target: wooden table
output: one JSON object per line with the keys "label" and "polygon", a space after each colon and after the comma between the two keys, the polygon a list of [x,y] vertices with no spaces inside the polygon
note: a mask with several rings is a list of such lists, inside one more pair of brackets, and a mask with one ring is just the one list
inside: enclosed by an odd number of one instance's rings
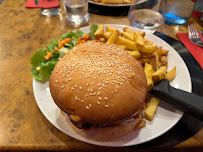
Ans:
{"label": "wooden table", "polygon": [[[116,150],[129,151],[135,151],[135,149],[131,147],[119,148],[100,147],[84,143],[74,139],[66,135],[54,127],[44,116],[39,109],[35,101],[32,88],[32,77],[30,73],[31,66],[30,61],[31,56],[36,49],[45,47],[46,44],[51,40],[58,37],[62,34],[69,30],[75,29],[66,22],[64,11],[62,11],[62,15],[56,17],[48,18],[41,15],[39,9],[25,9],[26,0],[10,1],[12,0],[5,0],[0,6],[0,106],[0,150],[68,150],[72,151],[77,150],[82,150],[86,151],[95,150],[105,150],[112,151]],[[169,151],[175,151],[173,150],[181,151],[186,150],[201,151],[203,148],[203,128],[199,132],[192,137],[181,143],[170,147],[165,147],[164,150]],[[114,17],[91,14],[90,20],[88,26],[94,23],[99,24],[104,24],[108,23],[129,25],[127,17]],[[177,32],[187,32],[187,25],[171,26],[165,24],[157,30],[176,39],[178,39],[176,35]],[[198,23],[198,19],[190,19],[189,23],[195,23],[199,29],[201,28]],[[138,151],[147,151],[150,149],[138,148]],[[163,151],[163,149],[154,149],[154,151]]]}

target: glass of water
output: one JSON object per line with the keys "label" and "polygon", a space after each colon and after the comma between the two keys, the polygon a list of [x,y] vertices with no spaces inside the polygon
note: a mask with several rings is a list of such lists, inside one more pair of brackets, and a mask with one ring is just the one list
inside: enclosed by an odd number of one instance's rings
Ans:
{"label": "glass of water", "polygon": [[90,17],[89,13],[88,12],[88,0],[63,0],[64,8],[66,12],[66,20],[71,24],[77,26],[82,25],[88,22]]}
{"label": "glass of water", "polygon": [[60,14],[61,12],[60,4],[59,0],[38,0],[40,9],[42,14],[43,15],[49,17],[56,16]]}
{"label": "glass of water", "polygon": [[164,23],[165,19],[166,10],[167,4],[167,0],[132,0],[132,1],[128,14],[128,18],[131,25],[132,26],[140,29],[147,32],[153,32]]}

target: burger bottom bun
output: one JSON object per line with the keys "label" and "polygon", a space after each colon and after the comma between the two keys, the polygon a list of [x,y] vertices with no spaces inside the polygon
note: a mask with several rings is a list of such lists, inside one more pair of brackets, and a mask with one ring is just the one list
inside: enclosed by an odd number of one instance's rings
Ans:
{"label": "burger bottom bun", "polygon": [[69,125],[73,130],[76,133],[82,136],[83,137],[93,140],[100,141],[110,141],[127,134],[135,130],[135,128],[138,132],[139,127],[139,123],[140,123],[143,117],[143,111],[145,110],[143,110],[139,112],[138,117],[136,117],[136,119],[129,124],[125,125],[108,126],[106,127],[96,127],[86,128],[80,129],[78,128],[72,123],[64,112],[62,112],[66,118],[67,121]]}

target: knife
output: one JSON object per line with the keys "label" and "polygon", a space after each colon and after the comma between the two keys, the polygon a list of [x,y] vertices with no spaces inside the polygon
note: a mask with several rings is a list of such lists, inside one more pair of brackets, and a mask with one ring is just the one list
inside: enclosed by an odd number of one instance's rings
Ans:
{"label": "knife", "polygon": [[200,30],[200,32],[203,38],[203,30]]}
{"label": "knife", "polygon": [[185,91],[179,89],[173,88],[175,87],[170,86],[169,81],[165,79],[165,80],[160,81],[157,83],[155,85],[150,92],[151,94],[168,103],[174,107],[180,110],[193,116],[202,121],[203,119],[203,97],[196,95],[192,93],[189,93]]}

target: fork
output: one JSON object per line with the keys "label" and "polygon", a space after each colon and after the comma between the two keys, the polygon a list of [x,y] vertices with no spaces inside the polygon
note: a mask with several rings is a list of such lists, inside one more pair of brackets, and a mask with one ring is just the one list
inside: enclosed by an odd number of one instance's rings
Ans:
{"label": "fork", "polygon": [[203,47],[203,43],[199,35],[195,26],[196,25],[188,25],[188,37],[191,41],[192,42],[197,45]]}

